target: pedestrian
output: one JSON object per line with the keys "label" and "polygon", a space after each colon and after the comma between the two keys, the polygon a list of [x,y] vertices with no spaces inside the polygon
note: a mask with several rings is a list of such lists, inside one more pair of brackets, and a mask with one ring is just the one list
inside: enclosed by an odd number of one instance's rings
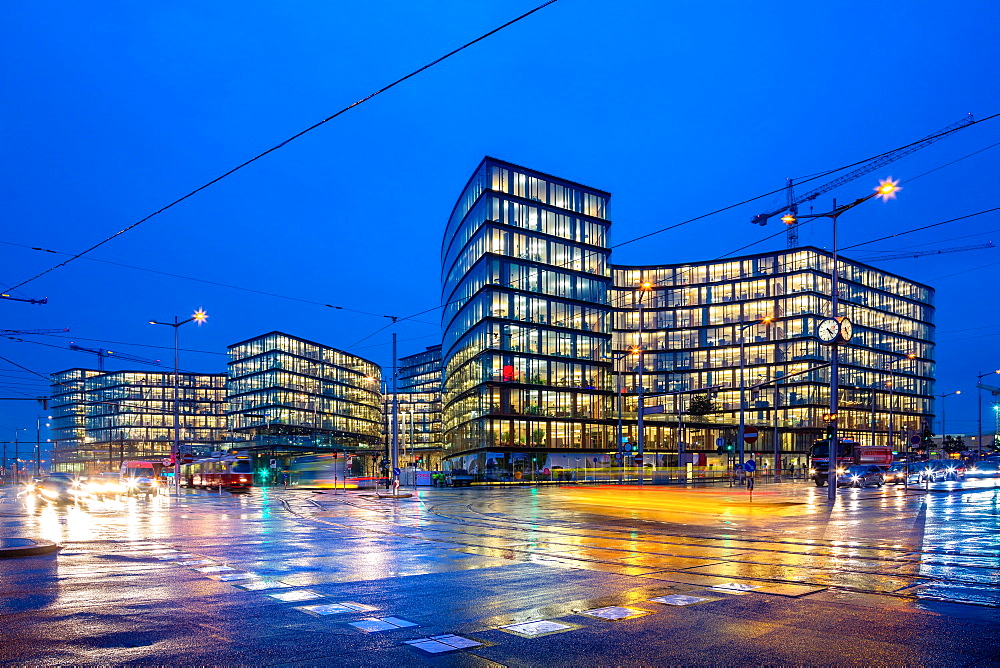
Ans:
{"label": "pedestrian", "polygon": [[748,491],[752,493],[754,486],[754,472],[748,472],[746,480]]}

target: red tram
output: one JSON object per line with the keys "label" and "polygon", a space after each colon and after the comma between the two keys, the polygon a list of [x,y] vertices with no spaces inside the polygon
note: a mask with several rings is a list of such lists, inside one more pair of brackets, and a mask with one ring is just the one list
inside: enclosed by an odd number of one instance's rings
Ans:
{"label": "red tram", "polygon": [[221,488],[231,491],[246,491],[252,486],[253,478],[253,470],[250,457],[246,455],[228,455],[230,456],[198,459],[184,466],[184,484],[189,487]]}

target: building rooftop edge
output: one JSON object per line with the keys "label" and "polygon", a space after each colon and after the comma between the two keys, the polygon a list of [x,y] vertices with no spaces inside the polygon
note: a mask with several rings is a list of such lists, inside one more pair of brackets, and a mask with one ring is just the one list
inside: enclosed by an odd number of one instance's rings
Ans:
{"label": "building rooftop edge", "polygon": [[[801,246],[791,249],[783,249],[708,260],[651,264],[624,265],[620,264],[608,264],[611,271],[620,270],[651,269],[657,268],[680,267],[699,265],[707,265],[731,261],[739,261],[761,257],[804,250],[813,251],[831,258],[833,252],[814,246]],[[909,282],[935,292],[935,288],[929,285],[910,278],[842,255],[838,252],[838,260],[847,262],[874,270]]]}
{"label": "building rooftop edge", "polygon": [[274,330],[245,340],[228,345],[226,349],[230,350],[238,346],[243,345],[252,341],[274,335],[284,336],[302,342],[338,352],[371,364],[379,368],[382,366],[371,360],[335,347],[331,346],[276,330]]}

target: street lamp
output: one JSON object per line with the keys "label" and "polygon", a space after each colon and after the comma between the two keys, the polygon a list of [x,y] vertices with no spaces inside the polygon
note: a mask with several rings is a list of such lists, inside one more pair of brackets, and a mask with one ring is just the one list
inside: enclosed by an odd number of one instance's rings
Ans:
{"label": "street lamp", "polygon": [[945,398],[954,395],[958,395],[962,393],[959,389],[953,392],[935,395],[941,399],[941,425],[942,449],[944,445],[944,441],[947,436],[945,414]]}
{"label": "street lamp", "polygon": [[150,320],[149,324],[169,326],[174,329],[174,363],[173,386],[173,435],[172,456],[174,464],[174,493],[179,496],[180,492],[179,485],[180,471],[179,433],[179,329],[182,325],[195,321],[200,327],[207,320],[208,315],[203,309],[199,309],[188,319],[181,321],[175,315],[173,323]]}
{"label": "street lamp", "polygon": [[744,444],[745,428],[746,394],[745,365],[745,330],[758,325],[771,323],[774,319],[770,316],[766,316],[759,321],[744,324],[741,322],[737,323],[740,340],[740,401],[739,424],[738,438],[739,446],[739,465],[742,466],[744,462],[745,442]]}
{"label": "street lamp", "polygon": [[638,386],[637,407],[638,451],[637,458],[639,462],[638,467],[638,485],[642,486],[643,482],[644,450],[644,402],[643,369],[644,364],[642,339],[644,314],[644,299],[647,293],[651,291],[653,286],[652,281],[644,280],[639,285],[638,309],[639,313],[637,345],[635,351],[638,355]]}
{"label": "street lamp", "polygon": [[978,446],[978,459],[982,459],[982,445],[983,439],[982,416],[982,389],[988,389],[983,387],[982,383],[982,379],[987,376],[994,374],[1000,374],[1000,370],[977,374],[978,383],[977,384],[977,389],[979,389],[978,400]]}
{"label": "street lamp", "polygon": [[[850,338],[843,325],[846,320],[838,317],[839,300],[837,234],[837,220],[843,213],[877,196],[885,202],[896,197],[896,192],[902,189],[898,186],[898,181],[890,177],[881,181],[873,193],[849,204],[838,207],[834,198],[832,210],[826,213],[802,215],[801,218],[828,218],[832,221],[831,320],[837,323],[831,329],[833,336],[827,343],[831,346],[831,370],[830,393],[831,436],[828,452],[828,502],[833,503],[837,495],[836,459],[839,448],[839,442],[836,418],[838,407],[838,348],[842,338]],[[782,219],[787,224],[797,224],[797,217],[789,215]],[[849,332],[853,331],[853,327],[848,327]]]}
{"label": "street lamp", "polygon": [[612,356],[612,362],[616,377],[617,401],[617,426],[616,435],[617,443],[616,448],[620,463],[620,483],[624,484],[624,471],[626,464],[623,448],[624,439],[623,436],[623,390],[621,376],[621,370],[615,363],[633,354],[638,351],[630,350],[620,354]]}
{"label": "street lamp", "polygon": [[15,485],[19,483],[19,439],[18,441],[20,431],[27,431],[27,428],[14,428],[15,440],[15,451],[14,474],[14,481]]}
{"label": "street lamp", "polygon": [[895,365],[901,362],[908,361],[916,359],[916,355],[912,353],[898,359],[887,362],[886,367],[890,373],[889,388],[890,392],[889,399],[889,410],[888,433],[887,444],[892,447],[895,434],[894,428],[895,388]]}

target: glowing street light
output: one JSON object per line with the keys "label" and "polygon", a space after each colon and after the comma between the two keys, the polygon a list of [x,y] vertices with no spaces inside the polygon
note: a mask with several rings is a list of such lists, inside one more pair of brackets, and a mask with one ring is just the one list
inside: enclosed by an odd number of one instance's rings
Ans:
{"label": "glowing street light", "polygon": [[172,456],[174,463],[174,493],[179,496],[180,492],[179,485],[180,471],[179,433],[179,329],[182,325],[192,322],[197,322],[200,327],[207,320],[208,314],[200,307],[191,317],[182,321],[175,315],[173,323],[150,320],[148,324],[169,326],[174,328],[174,363],[173,386],[173,435]]}
{"label": "glowing street light", "polygon": [[765,316],[759,320],[747,324],[739,323],[740,349],[740,405],[738,439],[739,451],[739,465],[742,466],[744,462],[745,445],[744,441],[745,431],[746,393],[745,364],[745,331],[750,328],[760,325],[766,325],[771,323],[775,319],[771,316]]}
{"label": "glowing street light", "polygon": [[[871,194],[839,207],[834,198],[832,210],[826,213],[801,215],[800,218],[812,219],[828,218],[832,221],[831,318],[840,321],[838,317],[839,303],[839,276],[837,242],[837,221],[843,213],[877,196],[884,201],[895,199],[896,193],[900,190],[899,181],[890,177],[881,181]],[[836,456],[839,449],[839,440],[837,422],[833,420],[830,431],[831,436],[829,449],[828,502],[833,503],[837,495]],[[841,336],[836,336],[829,343],[831,350],[830,414],[836,415],[838,411],[838,350]]]}

